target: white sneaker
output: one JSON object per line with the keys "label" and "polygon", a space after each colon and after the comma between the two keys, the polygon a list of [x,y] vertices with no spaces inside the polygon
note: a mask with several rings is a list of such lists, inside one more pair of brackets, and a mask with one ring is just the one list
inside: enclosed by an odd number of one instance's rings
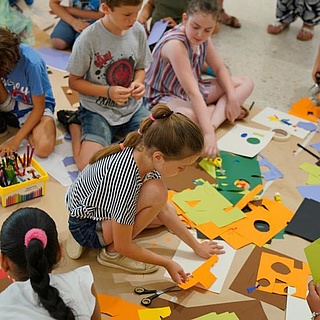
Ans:
{"label": "white sneaker", "polygon": [[75,260],[80,258],[85,248],[80,245],[73,237],[71,233],[70,232],[67,240],[66,249],[67,253],[70,258]]}
{"label": "white sneaker", "polygon": [[132,273],[141,274],[145,274],[152,273],[158,270],[159,268],[158,266],[137,261],[134,260],[127,257],[122,256],[121,254],[111,255],[106,252],[105,248],[99,249],[99,253],[97,257],[97,261],[101,264],[108,267],[121,269]]}

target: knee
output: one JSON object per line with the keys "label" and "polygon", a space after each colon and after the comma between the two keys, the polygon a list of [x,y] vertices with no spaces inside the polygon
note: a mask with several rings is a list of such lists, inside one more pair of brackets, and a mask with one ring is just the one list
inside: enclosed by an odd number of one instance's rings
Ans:
{"label": "knee", "polygon": [[151,206],[163,207],[166,203],[168,197],[167,188],[163,181],[159,179],[154,179],[148,181],[144,183],[140,191],[139,200],[143,202],[143,203],[147,203]]}
{"label": "knee", "polygon": [[64,50],[69,48],[69,46],[64,40],[57,38],[52,38],[51,41],[51,43],[53,47],[54,48],[58,50]]}
{"label": "knee", "polygon": [[35,150],[34,151],[35,155],[36,155],[41,158],[46,158],[52,153],[54,148],[54,144],[39,143],[39,144],[35,146]]}
{"label": "knee", "polygon": [[246,87],[249,92],[249,94],[253,91],[254,87],[254,84],[251,78],[247,76],[243,76],[242,78],[242,82],[245,87]]}

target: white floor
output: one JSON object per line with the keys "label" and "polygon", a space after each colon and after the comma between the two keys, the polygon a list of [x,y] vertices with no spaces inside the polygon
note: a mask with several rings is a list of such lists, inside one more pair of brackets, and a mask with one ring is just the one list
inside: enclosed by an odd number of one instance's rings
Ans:
{"label": "white floor", "polygon": [[[313,40],[305,42],[297,40],[296,36],[302,24],[303,20],[299,19],[280,35],[271,35],[266,32],[267,25],[275,20],[275,14],[276,0],[224,0],[224,7],[227,12],[237,17],[243,25],[240,29],[235,29],[222,25],[219,33],[213,39],[215,46],[233,75],[247,75],[251,77],[255,84],[254,92],[247,102],[248,106],[254,101],[257,106],[261,107],[270,106],[287,112],[293,103],[303,97],[311,95],[308,90],[313,84],[311,72],[319,44],[320,27],[316,27]],[[40,13],[46,21],[52,21],[52,16],[47,16],[48,10],[48,1],[34,0],[34,5],[30,8],[35,12]],[[20,5],[24,7],[24,0],[19,0]]]}

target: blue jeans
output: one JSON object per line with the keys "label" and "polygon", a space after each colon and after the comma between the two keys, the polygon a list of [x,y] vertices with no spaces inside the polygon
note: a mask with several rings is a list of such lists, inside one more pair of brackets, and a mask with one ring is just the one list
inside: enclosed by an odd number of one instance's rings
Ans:
{"label": "blue jeans", "polygon": [[67,43],[69,47],[72,47],[76,39],[80,34],[81,33],[76,32],[71,25],[62,20],[60,20],[55,27],[50,37],[52,38],[56,38],[61,39]]}
{"label": "blue jeans", "polygon": [[101,248],[106,246],[103,239],[102,232],[102,228],[101,221],[97,221],[90,219],[81,219],[69,216],[69,229],[71,233],[74,238],[81,246],[91,248]]}
{"label": "blue jeans", "polygon": [[119,140],[131,132],[138,130],[140,125],[141,120],[142,120],[150,115],[150,113],[143,104],[133,115],[129,122],[119,125],[111,126],[104,117],[96,113],[91,111],[84,108],[80,105],[80,111],[82,131],[82,141],[92,141],[100,144],[103,146],[107,146]]}

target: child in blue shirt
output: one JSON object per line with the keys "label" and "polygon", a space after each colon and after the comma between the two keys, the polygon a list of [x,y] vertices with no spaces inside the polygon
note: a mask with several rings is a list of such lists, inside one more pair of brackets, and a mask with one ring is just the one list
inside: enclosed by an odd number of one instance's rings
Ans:
{"label": "child in blue shirt", "polygon": [[46,157],[52,153],[55,144],[56,136],[56,129],[54,117],[55,100],[53,96],[52,89],[48,76],[46,66],[40,55],[31,47],[24,44],[20,44],[20,39],[18,35],[5,28],[0,28],[0,116],[1,122],[4,128],[8,125],[19,128],[15,135],[0,146],[0,156],[5,153],[10,153],[17,150],[23,139],[27,138],[31,146],[35,147],[34,154],[40,157]]}
{"label": "child in blue shirt", "polygon": [[93,22],[104,16],[103,13],[99,12],[100,0],[69,0],[70,6],[65,6],[61,5],[61,0],[50,0],[49,5],[53,13],[60,17],[60,20],[55,27],[51,35],[51,42],[53,47],[59,50],[64,50],[72,47],[75,40],[83,30]]}

